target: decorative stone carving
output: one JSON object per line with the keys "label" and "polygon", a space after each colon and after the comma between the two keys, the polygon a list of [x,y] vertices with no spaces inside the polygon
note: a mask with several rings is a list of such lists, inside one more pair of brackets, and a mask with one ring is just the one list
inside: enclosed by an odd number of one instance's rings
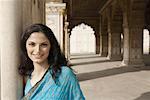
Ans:
{"label": "decorative stone carving", "polygon": [[66,4],[65,3],[51,2],[49,3],[47,3],[46,6],[46,12],[47,16],[49,14],[59,14],[57,13],[63,14],[64,11],[66,7]]}
{"label": "decorative stone carving", "polygon": [[64,45],[63,41],[64,39],[63,30],[64,26],[63,28],[63,21],[64,23],[63,18],[64,14],[63,12],[65,11],[66,5],[65,3],[53,2],[48,2],[50,3],[46,3],[46,25],[50,27],[54,33],[57,39],[60,44],[60,46],[63,52]]}

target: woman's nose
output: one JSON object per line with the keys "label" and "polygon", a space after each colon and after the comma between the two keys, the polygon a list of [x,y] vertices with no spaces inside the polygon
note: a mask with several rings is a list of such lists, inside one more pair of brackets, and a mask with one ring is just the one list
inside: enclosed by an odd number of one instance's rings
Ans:
{"label": "woman's nose", "polygon": [[38,44],[35,48],[35,52],[38,53],[40,52],[40,46]]}

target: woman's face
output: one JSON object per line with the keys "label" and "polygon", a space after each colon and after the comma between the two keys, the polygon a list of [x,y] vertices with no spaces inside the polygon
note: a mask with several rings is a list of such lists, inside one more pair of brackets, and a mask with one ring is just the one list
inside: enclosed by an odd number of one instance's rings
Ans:
{"label": "woman's face", "polygon": [[37,63],[41,64],[44,63],[48,63],[48,59],[50,48],[51,46],[49,41],[47,37],[41,32],[34,32],[34,34],[33,32],[27,40],[26,43],[26,47],[27,53],[29,57],[33,62],[33,63]]}

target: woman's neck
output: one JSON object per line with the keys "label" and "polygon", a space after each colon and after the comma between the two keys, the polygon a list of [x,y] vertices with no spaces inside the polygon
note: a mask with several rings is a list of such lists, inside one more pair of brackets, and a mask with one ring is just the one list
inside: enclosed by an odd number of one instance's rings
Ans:
{"label": "woman's neck", "polygon": [[41,64],[37,63],[33,63],[34,67],[34,69],[32,73],[32,74],[36,75],[40,75],[41,73],[45,73],[46,71],[49,67],[49,66],[48,62],[46,62]]}
{"label": "woman's neck", "polygon": [[34,67],[34,69],[31,75],[31,85],[34,86],[37,82],[41,80],[46,71],[48,70],[49,66],[48,62],[46,62],[41,64],[37,63],[33,63]]}

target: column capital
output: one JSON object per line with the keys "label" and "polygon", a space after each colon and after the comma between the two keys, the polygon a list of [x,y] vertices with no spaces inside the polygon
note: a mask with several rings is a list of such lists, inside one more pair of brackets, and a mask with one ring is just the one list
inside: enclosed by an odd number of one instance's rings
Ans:
{"label": "column capital", "polygon": [[50,2],[48,3],[46,3],[46,9],[47,9],[46,13],[49,14],[53,14],[62,13],[60,14],[64,13],[64,12],[66,8],[66,3],[60,3],[56,2],[58,3]]}

